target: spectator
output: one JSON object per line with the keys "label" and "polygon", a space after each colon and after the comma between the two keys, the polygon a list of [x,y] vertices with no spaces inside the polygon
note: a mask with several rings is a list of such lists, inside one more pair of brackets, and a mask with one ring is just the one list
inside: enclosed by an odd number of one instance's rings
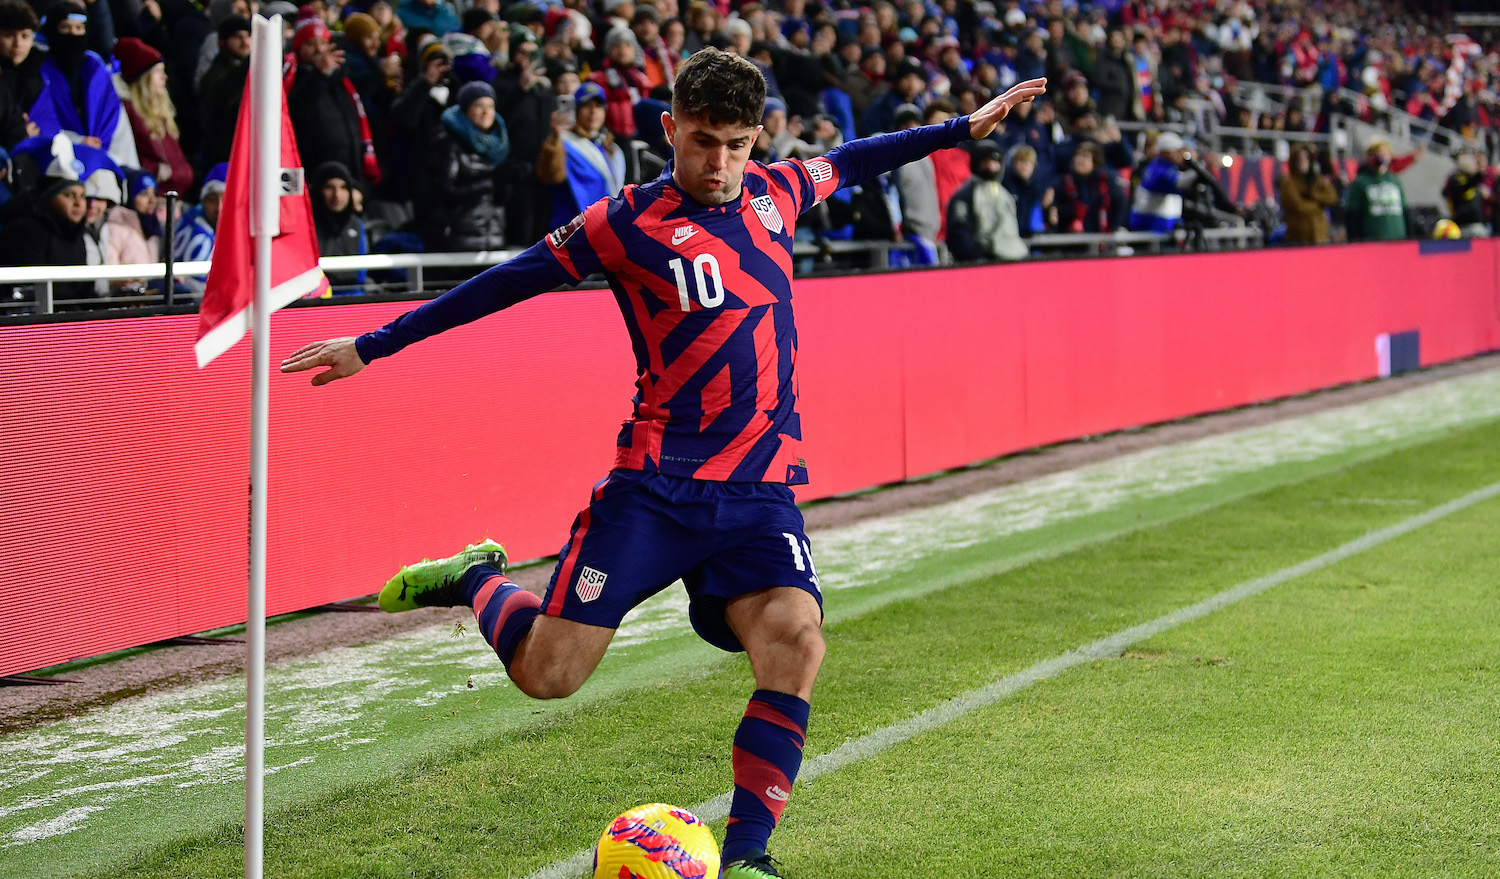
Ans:
{"label": "spectator", "polygon": [[[56,136],[51,145],[53,160],[42,171],[43,175],[34,190],[7,204],[7,212],[16,218],[6,224],[0,238],[0,266],[79,266],[88,263],[83,226],[88,205],[83,184],[79,179],[72,146],[66,136]],[[92,284],[88,282],[54,284],[54,296],[59,299],[77,299],[92,296]]]}
{"label": "spectator", "polygon": [[1085,143],[1073,154],[1068,171],[1061,176],[1055,197],[1058,221],[1057,231],[1068,233],[1086,233],[1097,234],[1110,233],[1123,227],[1121,220],[1126,207],[1123,191],[1102,165],[1102,150],[1095,144]]}
{"label": "spectator", "polygon": [[615,29],[609,33],[605,43],[605,59],[601,70],[591,75],[590,80],[602,88],[606,98],[606,126],[616,137],[628,140],[636,135],[636,126],[633,109],[635,104],[651,91],[651,83],[637,65],[639,47],[632,31],[628,27]]}
{"label": "spectator", "polygon": [[1107,118],[1130,121],[1140,121],[1143,117],[1136,77],[1135,61],[1129,49],[1124,30],[1117,27],[1109,30],[1105,51],[1101,52],[1094,65],[1094,75],[1099,94],[1098,111]]}
{"label": "spectator", "polygon": [[982,260],[1019,260],[1027,257],[1029,251],[1021,236],[1017,220],[1016,203],[1008,190],[1000,184],[1001,156],[999,147],[990,140],[975,142],[971,155],[971,179],[958,189],[948,206],[947,215],[947,245],[955,260],[962,262]]}
{"label": "spectator", "polygon": [[[498,64],[503,63],[508,53],[508,29],[491,10],[472,5],[462,13],[461,20],[463,33],[472,36]],[[348,32],[347,18],[344,31]],[[377,36],[379,27],[377,23]]]}
{"label": "spectator", "polygon": [[248,71],[248,62],[251,44],[250,22],[244,16],[232,15],[222,20],[217,32],[220,49],[199,83],[199,91],[204,141],[201,167],[208,167],[228,160]]}
{"label": "spectator", "polygon": [[1332,180],[1318,169],[1309,148],[1303,144],[1292,146],[1287,172],[1278,183],[1278,197],[1284,212],[1286,229],[1284,239],[1287,244],[1323,244],[1330,240],[1327,209],[1338,203],[1338,195]]}
{"label": "spectator", "polygon": [[[387,156],[388,147],[387,138],[389,109],[395,95],[400,94],[401,76],[401,62],[399,56],[383,54],[380,26],[372,16],[357,12],[348,15],[344,22],[344,34],[339,48],[344,52],[346,77],[357,93],[365,114],[365,119],[376,157]],[[486,72],[494,72],[486,66]]]}
{"label": "spectator", "polygon": [[1065,124],[1071,127],[1082,116],[1096,114],[1096,106],[1090,95],[1088,79],[1081,73],[1073,70],[1062,79],[1063,93],[1059,108],[1059,113]]}
{"label": "spectator", "polygon": [[500,250],[504,245],[504,199],[499,189],[499,170],[509,157],[510,145],[505,125],[496,115],[494,91],[488,83],[470,82],[459,89],[456,105],[442,112],[440,128],[433,141],[431,160],[434,166],[434,184],[441,199],[442,211],[431,228],[441,229],[441,237],[434,243],[437,248],[452,251]]}
{"label": "spectator", "polygon": [[431,204],[436,198],[429,155],[432,134],[439,126],[440,117],[459,87],[453,78],[450,53],[440,42],[434,41],[419,52],[419,73],[392,104],[390,115],[393,129],[392,140],[392,153],[406,156],[408,161],[396,163],[392,169],[395,173],[392,187],[409,186],[415,214],[426,216],[437,212],[438,206]]}
{"label": "spectator", "polygon": [[762,129],[752,147],[751,155],[754,160],[769,163],[787,158],[810,159],[822,154],[816,145],[805,141],[792,132],[789,126],[786,104],[779,99],[767,97],[765,106]]}
{"label": "spectator", "polygon": [[451,6],[444,0],[401,0],[397,8],[397,14],[404,26],[409,29],[422,29],[439,36],[458,31],[460,27],[460,20]]}
{"label": "spectator", "polygon": [[[87,265],[98,266],[109,265],[114,246],[111,242],[111,228],[107,221],[107,215],[112,208],[124,201],[119,167],[98,151],[88,150],[95,154],[85,161],[85,185],[86,211],[84,225],[84,237]],[[94,295],[105,298],[110,294],[111,281],[100,280],[92,282]],[[144,287],[144,278],[130,283],[131,287]]]}
{"label": "spectator", "polygon": [[[320,256],[354,256],[368,254],[369,248],[365,225],[355,209],[356,182],[347,168],[336,162],[329,162],[318,167],[313,174],[310,193]],[[363,285],[366,280],[365,271],[360,270],[353,272],[335,272],[329,274],[329,284],[336,286]]]}
{"label": "spectator", "polygon": [[[937,191],[935,166],[930,156],[924,156],[896,170],[895,187],[899,197],[902,220],[901,234],[915,249],[908,255],[911,265],[928,266],[937,265],[937,238],[943,224]],[[904,105],[895,111],[896,130],[914,129],[921,123],[922,113],[916,106]]]}
{"label": "spectator", "polygon": [[1131,168],[1133,164],[1133,155],[1119,128],[1113,124],[1101,124],[1095,112],[1089,111],[1076,117],[1070,127],[1069,137],[1056,148],[1060,166],[1068,164],[1074,151],[1082,144],[1088,143],[1097,146],[1108,168],[1122,170]]}
{"label": "spectator", "polygon": [[201,93],[201,82],[213,60],[222,49],[217,32],[221,24],[230,17],[236,15],[247,19],[253,13],[250,3],[245,0],[209,0],[206,6],[207,19],[213,29],[203,39],[196,64],[193,81],[195,92]]}
{"label": "spectator", "polygon": [[861,119],[862,136],[893,130],[895,126],[895,113],[897,108],[905,104],[915,105],[919,110],[928,102],[921,96],[927,84],[925,74],[920,62],[911,59],[898,66],[895,75],[895,84],[890,90],[869,105]]}
{"label": "spectator", "polygon": [[1365,160],[1345,193],[1345,218],[1349,241],[1378,241],[1401,240],[1407,236],[1405,216],[1406,200],[1404,190],[1399,179],[1391,169],[1393,155],[1389,143],[1378,139],[1368,146]]}
{"label": "spectator", "polygon": [[[160,19],[153,19],[149,29],[143,28],[137,36],[163,54],[167,73],[167,86],[177,112],[178,138],[186,155],[196,156],[203,147],[201,110],[197,94],[198,66],[203,45],[216,30],[195,0],[159,0],[154,4],[146,4],[147,11],[157,8],[161,11]],[[137,166],[136,162],[119,162],[123,168]],[[97,0],[90,8],[100,5]]]}
{"label": "spectator", "polygon": [[126,202],[111,208],[106,219],[109,224],[109,250],[106,256],[106,265],[153,263],[161,260],[161,223],[156,214],[157,201],[156,182],[149,174],[139,170],[126,170]]}
{"label": "spectator", "polygon": [[1045,186],[1036,171],[1037,159],[1035,150],[1028,146],[1021,145],[1012,149],[1009,165],[1005,172],[1002,183],[1014,200],[1020,235],[1024,238],[1043,232],[1057,223],[1053,188]]}
{"label": "spectator", "polygon": [[[936,239],[941,242],[946,240],[946,217],[947,207],[956,191],[971,175],[971,156],[962,148],[949,148],[936,151],[930,155],[934,170],[940,228]],[[924,108],[922,120],[924,125],[941,124],[956,115],[956,108],[947,99],[937,99]]]}
{"label": "spectator", "polygon": [[[511,155],[508,163],[512,196],[507,206],[507,240],[520,244],[529,244],[538,240],[549,231],[552,212],[550,190],[537,178],[536,168],[552,117],[558,106],[557,98],[540,65],[532,62],[526,49],[513,43],[511,47],[511,63],[494,83],[498,111],[511,139]],[[578,88],[577,73],[573,71],[571,95]]]}
{"label": "spectator", "polygon": [[115,55],[120,64],[120,74],[127,86],[128,98],[123,104],[135,139],[139,162],[138,167],[182,193],[192,191],[195,174],[179,143],[175,109],[166,87],[166,72],[161,54],[132,36],[117,41]]}
{"label": "spectator", "polygon": [[33,50],[33,39],[38,22],[35,12],[21,0],[0,0],[0,148],[9,151],[23,140],[39,133],[37,126],[28,120],[26,114],[40,93],[42,86],[40,67],[44,53]]}
{"label": "spectator", "polygon": [[631,22],[631,28],[640,50],[642,71],[651,91],[663,88],[670,89],[680,60],[669,48],[667,42],[662,38],[657,12],[653,6],[642,6],[636,10]]}
{"label": "spectator", "polygon": [[1442,193],[1448,208],[1450,218],[1459,226],[1463,236],[1469,238],[1490,236],[1485,214],[1492,193],[1481,172],[1478,156],[1472,150],[1458,154],[1455,160],[1457,168],[1444,185]]}
{"label": "spectator", "polygon": [[[210,169],[201,188],[200,203],[184,212],[179,219],[173,235],[173,258],[179,261],[209,260],[212,256],[227,172],[227,164],[219,164]],[[183,284],[194,294],[202,295],[206,279],[204,276],[181,278]]]}
{"label": "spectator", "polygon": [[1195,182],[1196,172],[1180,170],[1187,154],[1185,141],[1175,133],[1167,132],[1159,135],[1156,142],[1157,156],[1143,168],[1131,209],[1129,226],[1132,230],[1165,233],[1173,231],[1181,221],[1183,210],[1183,193]]}
{"label": "spectator", "polygon": [[872,104],[882,98],[889,88],[886,78],[887,69],[885,54],[878,48],[866,48],[862,52],[858,66],[849,68],[843,81],[842,90],[849,95],[853,112],[857,118],[862,116]]}
{"label": "spectator", "polygon": [[370,128],[361,99],[353,83],[346,77],[342,52],[334,50],[330,42],[330,32],[319,18],[306,18],[297,23],[292,45],[296,66],[288,75],[287,108],[304,166],[315,168],[329,161],[339,162],[372,183],[380,183],[381,176]]}
{"label": "spectator", "polygon": [[83,5],[75,0],[60,0],[50,7],[43,29],[47,37],[49,50],[41,66],[42,92],[28,111],[30,120],[38,126],[38,135],[49,138],[60,132],[68,132],[83,143],[106,150],[118,166],[140,167],[133,137],[107,67],[100,56],[87,49],[87,14]]}
{"label": "spectator", "polygon": [[553,227],[562,226],[596,200],[618,194],[624,186],[626,167],[624,153],[604,126],[605,108],[604,91],[596,82],[585,82],[575,94],[576,114],[555,113],[552,118],[552,134],[543,145],[537,168],[539,180],[553,187]]}

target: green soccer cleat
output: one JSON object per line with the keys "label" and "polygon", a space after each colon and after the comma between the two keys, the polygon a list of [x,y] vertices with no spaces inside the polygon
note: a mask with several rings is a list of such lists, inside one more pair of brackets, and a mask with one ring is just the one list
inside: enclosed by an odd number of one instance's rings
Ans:
{"label": "green soccer cleat", "polygon": [[487,539],[477,544],[467,546],[463,551],[448,558],[437,560],[426,560],[403,567],[380,591],[378,601],[379,607],[390,614],[419,608],[436,606],[449,607],[467,604],[462,589],[464,575],[469,568],[478,565],[488,565],[503,573],[508,560],[503,546],[492,540]]}
{"label": "green soccer cleat", "polygon": [[767,879],[772,876],[776,879],[780,879],[781,875],[776,868],[776,862],[767,855],[762,854],[756,857],[739,859],[724,865],[719,875],[720,879]]}

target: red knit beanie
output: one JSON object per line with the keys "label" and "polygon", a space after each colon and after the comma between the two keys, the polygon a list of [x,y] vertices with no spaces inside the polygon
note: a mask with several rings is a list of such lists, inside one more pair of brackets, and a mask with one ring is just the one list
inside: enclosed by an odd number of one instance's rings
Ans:
{"label": "red knit beanie", "polygon": [[163,61],[163,57],[157,50],[135,37],[122,37],[116,43],[112,53],[119,62],[121,76],[128,83],[133,83],[154,66]]}

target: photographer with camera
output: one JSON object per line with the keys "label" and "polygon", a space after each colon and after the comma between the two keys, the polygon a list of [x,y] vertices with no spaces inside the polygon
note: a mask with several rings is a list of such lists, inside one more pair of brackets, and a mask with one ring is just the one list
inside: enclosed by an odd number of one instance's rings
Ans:
{"label": "photographer with camera", "polygon": [[1160,134],[1156,142],[1157,154],[1143,169],[1133,202],[1128,227],[1133,231],[1155,232],[1164,234],[1173,232],[1182,220],[1184,207],[1184,193],[1189,191],[1197,181],[1197,172],[1191,169],[1184,169],[1188,153],[1181,135],[1171,132]]}
{"label": "photographer with camera", "polygon": [[1284,242],[1288,244],[1324,244],[1330,241],[1327,209],[1338,203],[1337,189],[1331,178],[1322,172],[1309,147],[1303,144],[1292,146],[1287,172],[1278,183],[1278,197],[1283,208],[1286,228]]}

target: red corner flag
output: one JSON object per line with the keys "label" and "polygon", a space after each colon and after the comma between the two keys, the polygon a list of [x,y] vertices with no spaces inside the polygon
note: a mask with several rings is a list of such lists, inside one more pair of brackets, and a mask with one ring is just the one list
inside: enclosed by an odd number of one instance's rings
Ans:
{"label": "red corner flag", "polygon": [[[255,286],[250,214],[252,149],[251,112],[251,82],[248,76],[229,159],[226,183],[211,264],[201,305],[198,338],[194,349],[200,369],[240,340],[249,329]],[[318,264],[319,253],[310,200],[304,184],[301,162],[291,124],[282,107],[280,128],[282,179],[279,203],[279,235],[272,241],[270,307],[272,312],[307,294],[327,295],[329,285]]]}

